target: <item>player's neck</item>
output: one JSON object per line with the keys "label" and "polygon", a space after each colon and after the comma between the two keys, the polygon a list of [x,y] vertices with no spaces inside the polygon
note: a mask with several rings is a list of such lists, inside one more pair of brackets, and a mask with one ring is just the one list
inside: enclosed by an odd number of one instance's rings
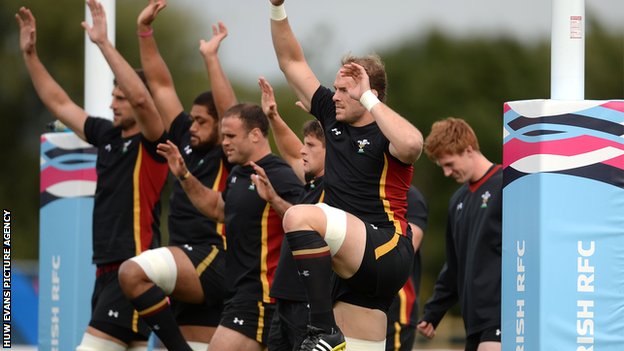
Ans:
{"label": "player's neck", "polygon": [[474,161],[474,171],[470,180],[471,183],[477,182],[479,180],[484,176],[485,176],[489,169],[492,167],[493,163],[486,158],[481,154],[477,154]]}

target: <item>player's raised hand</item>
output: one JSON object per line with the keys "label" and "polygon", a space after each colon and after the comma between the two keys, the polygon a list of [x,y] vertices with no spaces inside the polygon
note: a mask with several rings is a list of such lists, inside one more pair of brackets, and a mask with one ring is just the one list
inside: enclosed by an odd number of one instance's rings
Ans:
{"label": "player's raised hand", "polygon": [[137,24],[140,26],[144,26],[149,27],[153,22],[156,18],[159,12],[165,8],[166,8],[167,4],[166,0],[148,0],[148,4],[140,13],[137,19]]}
{"label": "player's raised hand", "polygon": [[212,25],[212,35],[211,39],[207,41],[203,39],[200,40],[200,45],[199,49],[201,53],[204,57],[209,56],[216,56],[218,52],[221,42],[227,37],[228,33],[227,27],[221,22],[218,22],[217,25]]}
{"label": "player's raised hand", "polygon": [[266,116],[271,120],[277,113],[277,106],[272,86],[269,83],[264,77],[260,77],[258,83],[261,89],[262,94],[261,95],[261,106]]}
{"label": "player's raised hand", "polygon": [[15,15],[16,20],[18,23],[20,30],[20,49],[24,55],[28,55],[32,54],[36,52],[36,22],[35,18],[29,8],[21,7]]}
{"label": "player's raised hand", "polygon": [[342,77],[348,77],[353,78],[354,84],[347,87],[350,96],[354,99],[359,100],[363,93],[371,89],[370,86],[369,77],[364,68],[360,65],[356,63],[351,62],[344,65],[341,68],[339,72]]}
{"label": "player's raised hand", "polygon": [[87,0],[87,4],[91,14],[92,20],[92,26],[89,26],[87,22],[83,21],[81,24],[86,31],[91,41],[97,45],[100,45],[108,40],[107,33],[107,26],[106,15],[105,10],[101,3],[95,0]]}

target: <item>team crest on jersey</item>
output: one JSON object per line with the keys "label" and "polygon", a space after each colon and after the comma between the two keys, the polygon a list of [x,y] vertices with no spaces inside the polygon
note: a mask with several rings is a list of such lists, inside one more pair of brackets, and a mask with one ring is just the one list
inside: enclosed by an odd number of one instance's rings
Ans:
{"label": "team crest on jersey", "polygon": [[122,153],[126,153],[128,150],[128,148],[132,142],[132,140],[127,140],[129,141],[124,142],[123,149],[122,148]]}
{"label": "team crest on jersey", "polygon": [[255,191],[255,185],[252,181],[252,184],[251,182],[248,188],[248,190],[253,191]]}
{"label": "team crest on jersey", "polygon": [[358,153],[364,153],[364,148],[366,145],[370,145],[370,142],[366,139],[362,139],[364,140],[357,140],[358,146]]}
{"label": "team crest on jersey", "polygon": [[237,179],[237,177],[235,176],[233,176],[230,183],[232,184],[236,183]]}
{"label": "team crest on jersey", "polygon": [[111,144],[107,144],[105,147],[105,149],[108,153],[109,152],[113,149],[112,148]]}
{"label": "team crest on jersey", "polygon": [[188,155],[192,153],[192,149],[190,145],[186,145],[183,149],[185,154]]}
{"label": "team crest on jersey", "polygon": [[456,211],[459,211],[463,209],[463,202],[460,202],[456,207]]}
{"label": "team crest on jersey", "polygon": [[489,191],[486,191],[485,193],[481,195],[482,201],[481,208],[487,208],[488,206],[488,202],[491,195]]}

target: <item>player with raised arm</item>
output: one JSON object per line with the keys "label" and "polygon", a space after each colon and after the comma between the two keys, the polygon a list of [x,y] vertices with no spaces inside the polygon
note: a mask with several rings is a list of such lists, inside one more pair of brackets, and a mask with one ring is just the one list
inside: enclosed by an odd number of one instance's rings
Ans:
{"label": "player with raised arm", "polygon": [[[169,246],[148,251],[124,263],[120,268],[120,281],[126,295],[165,345],[172,350],[206,350],[220,319],[223,306],[225,265],[224,236],[224,225],[206,217],[195,208],[182,188],[183,176],[174,181],[170,202],[170,211],[168,220],[169,236]],[[227,35],[227,30],[223,24],[213,27],[213,36],[209,41],[201,40],[200,50],[205,60],[213,90],[202,93],[195,98],[190,113],[184,112],[167,65],[159,53],[154,35],[153,23],[159,13],[167,4],[163,1],[150,0],[137,19],[141,61],[156,104],[170,139],[183,153],[188,169],[203,185],[222,192],[231,167],[221,147],[218,127],[219,117],[228,108],[237,102],[230,84],[221,68],[217,54],[220,43]],[[171,305],[162,302],[167,295],[171,296]]]}
{"label": "player with raised arm", "polygon": [[96,169],[98,177],[94,202],[93,219],[93,262],[96,266],[96,278],[91,307],[91,319],[77,351],[105,351],[144,350],[149,330],[145,323],[136,323],[136,311],[123,295],[117,279],[119,265],[126,259],[132,257],[149,248],[157,247],[160,241],[159,224],[159,198],[167,176],[167,164],[156,152],[156,145],[164,140],[164,128],[147,88],[139,76],[108,41],[104,9],[97,1],[89,0],[87,4],[93,19],[93,26],[82,23],[91,41],[99,47],[116,77],[111,106],[114,116],[114,121],[89,116],[86,111],[74,103],[41,63],[36,52],[36,21],[30,10],[22,7],[16,17],[20,27],[20,45],[25,63],[39,97],[50,111],[82,139],[99,148]]}
{"label": "player with raised arm", "polygon": [[[335,93],[322,86],[306,62],[303,52],[293,33],[284,9],[283,0],[271,0],[271,33],[280,68],[303,106],[320,121],[325,132],[327,153],[325,167],[325,204],[292,206],[285,214],[283,224],[287,239],[299,271],[307,273],[302,277],[310,303],[310,321],[309,334],[300,349],[312,350],[318,347],[334,350],[343,349],[346,341],[347,349],[384,350],[386,333],[386,312],[395,295],[405,282],[409,274],[414,252],[409,227],[405,218],[407,193],[413,173],[412,163],[419,158],[422,147],[422,135],[412,124],[385,104],[386,77],[383,65],[376,56],[345,58],[334,82]],[[331,283],[332,267],[337,276]]]}
{"label": "player with raised arm", "polygon": [[[288,164],[272,153],[268,139],[269,123],[260,106],[245,103],[236,105],[226,111],[221,120],[222,144],[229,162],[235,164],[226,182],[226,188],[222,193],[203,186],[191,173],[181,184],[195,206],[208,217],[225,223],[227,234],[226,273],[225,279],[227,291],[225,308],[220,322],[210,344],[210,349],[223,350],[260,350],[266,346],[270,323],[274,312],[274,301],[269,294],[273,281],[283,238],[280,214],[260,196],[252,179],[255,164],[263,168],[275,187],[276,193],[287,202],[295,201],[303,190],[303,186]],[[189,171],[177,147],[169,141],[158,146],[160,155],[167,157],[171,171],[176,177],[182,177]]]}

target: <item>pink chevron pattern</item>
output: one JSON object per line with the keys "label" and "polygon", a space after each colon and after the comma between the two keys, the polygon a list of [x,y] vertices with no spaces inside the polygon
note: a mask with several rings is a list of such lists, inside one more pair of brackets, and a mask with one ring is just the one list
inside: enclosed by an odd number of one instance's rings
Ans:
{"label": "pink chevron pattern", "polygon": [[97,179],[95,168],[97,154],[95,148],[85,143],[72,133],[52,133],[41,136],[40,197],[42,207],[48,203],[57,199],[75,197],[92,196],[95,190]]}
{"label": "pink chevron pattern", "polygon": [[[624,188],[624,100],[601,101],[583,101],[568,105],[564,102],[545,100],[504,103],[505,123],[505,141],[503,151],[503,163],[506,185],[524,176],[535,173],[558,173],[595,180]],[[545,113],[538,115],[523,116],[521,109],[532,115],[536,111],[552,111],[552,114]],[[573,105],[578,111],[569,111]]]}
{"label": "pink chevron pattern", "polygon": [[[551,155],[572,156],[587,153],[607,147],[613,147],[624,151],[624,143],[617,143],[613,141],[602,139],[592,136],[585,135],[568,139],[559,140],[545,141],[535,143],[525,142],[518,139],[513,139],[507,142],[503,151],[503,166],[507,167],[517,161],[529,156],[550,154]],[[620,163],[619,168],[624,168],[620,160],[618,163],[617,159],[622,159],[619,157],[611,160],[603,161],[610,164],[612,160],[615,166]]]}

